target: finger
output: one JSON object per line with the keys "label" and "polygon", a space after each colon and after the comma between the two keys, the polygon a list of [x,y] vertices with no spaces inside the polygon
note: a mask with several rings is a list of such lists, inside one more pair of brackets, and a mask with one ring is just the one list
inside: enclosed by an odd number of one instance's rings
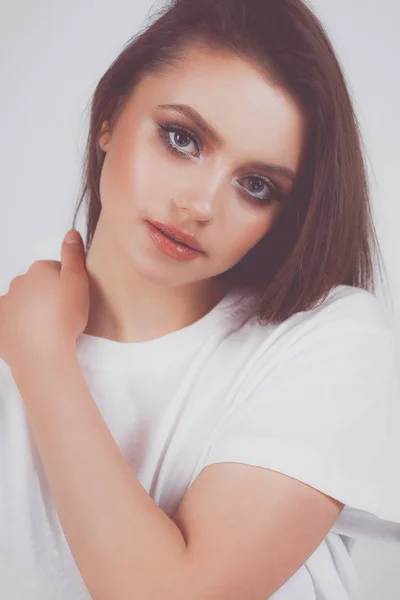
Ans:
{"label": "finger", "polygon": [[[85,263],[85,251],[82,238],[79,232],[75,230],[70,230],[65,237],[63,241],[61,253],[62,262],[61,260],[62,267],[61,271],[66,268],[72,272],[81,273]],[[67,240],[73,240],[70,242]]]}

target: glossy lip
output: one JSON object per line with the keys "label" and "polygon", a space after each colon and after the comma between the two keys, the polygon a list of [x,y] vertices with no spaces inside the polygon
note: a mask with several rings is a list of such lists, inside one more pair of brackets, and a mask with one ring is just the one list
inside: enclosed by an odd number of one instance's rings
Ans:
{"label": "glossy lip", "polygon": [[203,253],[205,252],[201,246],[198,242],[193,234],[189,234],[183,231],[172,225],[165,223],[157,221],[151,221],[147,221],[164,233],[171,237],[177,241],[182,242],[191,248]]}

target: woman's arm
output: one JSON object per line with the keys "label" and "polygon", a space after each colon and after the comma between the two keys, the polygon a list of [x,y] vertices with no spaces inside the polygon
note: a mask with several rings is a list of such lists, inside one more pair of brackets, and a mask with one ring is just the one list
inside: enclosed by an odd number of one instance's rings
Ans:
{"label": "woman's arm", "polygon": [[39,352],[36,357],[20,363],[12,372],[25,404],[27,414],[50,485],[51,491],[64,533],[78,568],[94,600],[118,600],[128,598],[139,598],[143,600],[176,598],[177,587],[184,567],[186,544],[178,527],[155,503],[134,475],[111,435],[89,391],[78,361],[75,347],[64,347],[50,353]]}

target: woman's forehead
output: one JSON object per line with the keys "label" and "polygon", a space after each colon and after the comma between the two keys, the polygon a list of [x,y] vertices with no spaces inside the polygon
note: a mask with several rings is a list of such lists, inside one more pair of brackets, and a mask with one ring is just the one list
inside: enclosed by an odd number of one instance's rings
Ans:
{"label": "woman's forehead", "polygon": [[186,105],[193,108],[218,132],[224,143],[224,147],[236,153],[240,150],[246,156],[250,153],[256,158],[262,158],[262,153],[273,151],[274,156],[263,157],[284,163],[295,172],[299,162],[304,136],[304,121],[302,113],[297,103],[286,90],[278,85],[251,62],[232,54],[222,52],[213,54],[197,49],[192,49],[187,53],[183,53],[181,61],[168,71],[144,77],[133,101],[142,102],[143,107],[161,116],[174,115],[172,110],[156,108],[161,105]]}

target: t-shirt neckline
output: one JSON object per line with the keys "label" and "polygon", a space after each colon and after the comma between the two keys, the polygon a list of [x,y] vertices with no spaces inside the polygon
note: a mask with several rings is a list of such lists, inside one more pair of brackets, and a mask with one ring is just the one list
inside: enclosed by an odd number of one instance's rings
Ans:
{"label": "t-shirt neckline", "polygon": [[131,364],[131,360],[140,353],[147,352],[159,352],[163,350],[173,350],[177,347],[181,347],[184,342],[194,343],[202,336],[208,336],[210,331],[219,323],[222,325],[226,318],[233,315],[228,308],[239,299],[240,295],[238,291],[230,289],[211,310],[198,320],[180,329],[150,340],[138,342],[123,342],[89,334],[83,333],[77,338],[76,348],[81,365],[96,367],[114,367],[123,368],[126,364]]}

